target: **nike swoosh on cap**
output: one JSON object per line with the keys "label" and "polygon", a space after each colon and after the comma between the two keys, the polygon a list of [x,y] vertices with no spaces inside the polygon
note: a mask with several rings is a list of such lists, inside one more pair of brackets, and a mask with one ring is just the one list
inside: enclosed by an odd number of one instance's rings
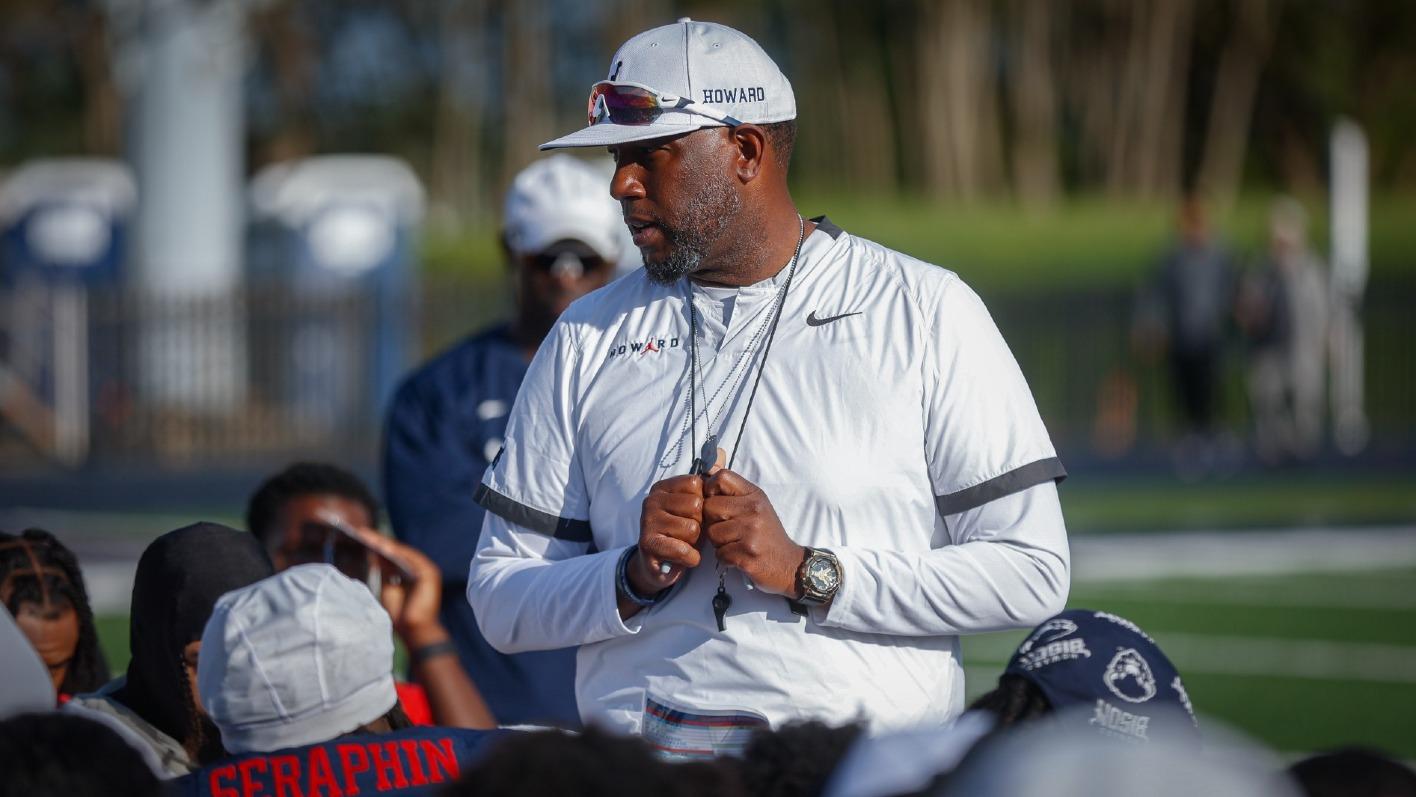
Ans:
{"label": "nike swoosh on cap", "polygon": [[808,315],[806,319],[807,326],[821,326],[851,316],[862,314],[862,311],[850,312],[823,318],[817,318],[813,309]]}

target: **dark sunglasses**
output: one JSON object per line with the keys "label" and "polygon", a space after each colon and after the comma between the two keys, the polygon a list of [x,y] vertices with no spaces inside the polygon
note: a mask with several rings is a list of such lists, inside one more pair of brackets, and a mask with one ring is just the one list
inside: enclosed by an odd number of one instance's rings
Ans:
{"label": "dark sunglasses", "polygon": [[573,249],[559,249],[528,255],[527,258],[532,266],[543,273],[558,275],[567,271],[583,273],[592,273],[605,268],[610,264],[600,256]]}

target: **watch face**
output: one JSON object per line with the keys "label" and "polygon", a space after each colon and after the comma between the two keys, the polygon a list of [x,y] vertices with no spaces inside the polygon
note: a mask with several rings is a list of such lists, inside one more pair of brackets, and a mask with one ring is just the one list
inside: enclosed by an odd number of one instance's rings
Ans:
{"label": "watch face", "polygon": [[839,586],[839,571],[837,566],[831,559],[824,557],[814,557],[808,564],[805,575],[812,589],[822,593],[828,593],[834,591]]}

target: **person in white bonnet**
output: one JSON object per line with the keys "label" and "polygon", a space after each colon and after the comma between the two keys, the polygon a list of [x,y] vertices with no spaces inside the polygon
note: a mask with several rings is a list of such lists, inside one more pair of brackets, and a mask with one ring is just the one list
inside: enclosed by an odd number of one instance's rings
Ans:
{"label": "person in white bonnet", "polygon": [[265,752],[323,742],[356,731],[376,733],[398,730],[409,725],[397,703],[392,667],[394,651],[390,618],[366,586],[346,577],[328,564],[301,565],[222,596],[205,628],[198,670],[198,691],[228,753]]}

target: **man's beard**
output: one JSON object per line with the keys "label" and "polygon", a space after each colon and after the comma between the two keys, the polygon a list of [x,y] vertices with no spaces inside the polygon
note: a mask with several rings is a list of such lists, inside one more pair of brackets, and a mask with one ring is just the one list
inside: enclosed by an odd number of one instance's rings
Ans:
{"label": "man's beard", "polygon": [[644,261],[647,276],[656,283],[668,285],[697,270],[711,247],[729,226],[741,209],[741,199],[733,188],[731,178],[725,174],[716,174],[702,184],[702,190],[685,202],[674,216],[696,226],[692,228],[671,225],[661,218],[655,220],[668,243],[668,254],[661,259],[651,261],[646,254]]}

